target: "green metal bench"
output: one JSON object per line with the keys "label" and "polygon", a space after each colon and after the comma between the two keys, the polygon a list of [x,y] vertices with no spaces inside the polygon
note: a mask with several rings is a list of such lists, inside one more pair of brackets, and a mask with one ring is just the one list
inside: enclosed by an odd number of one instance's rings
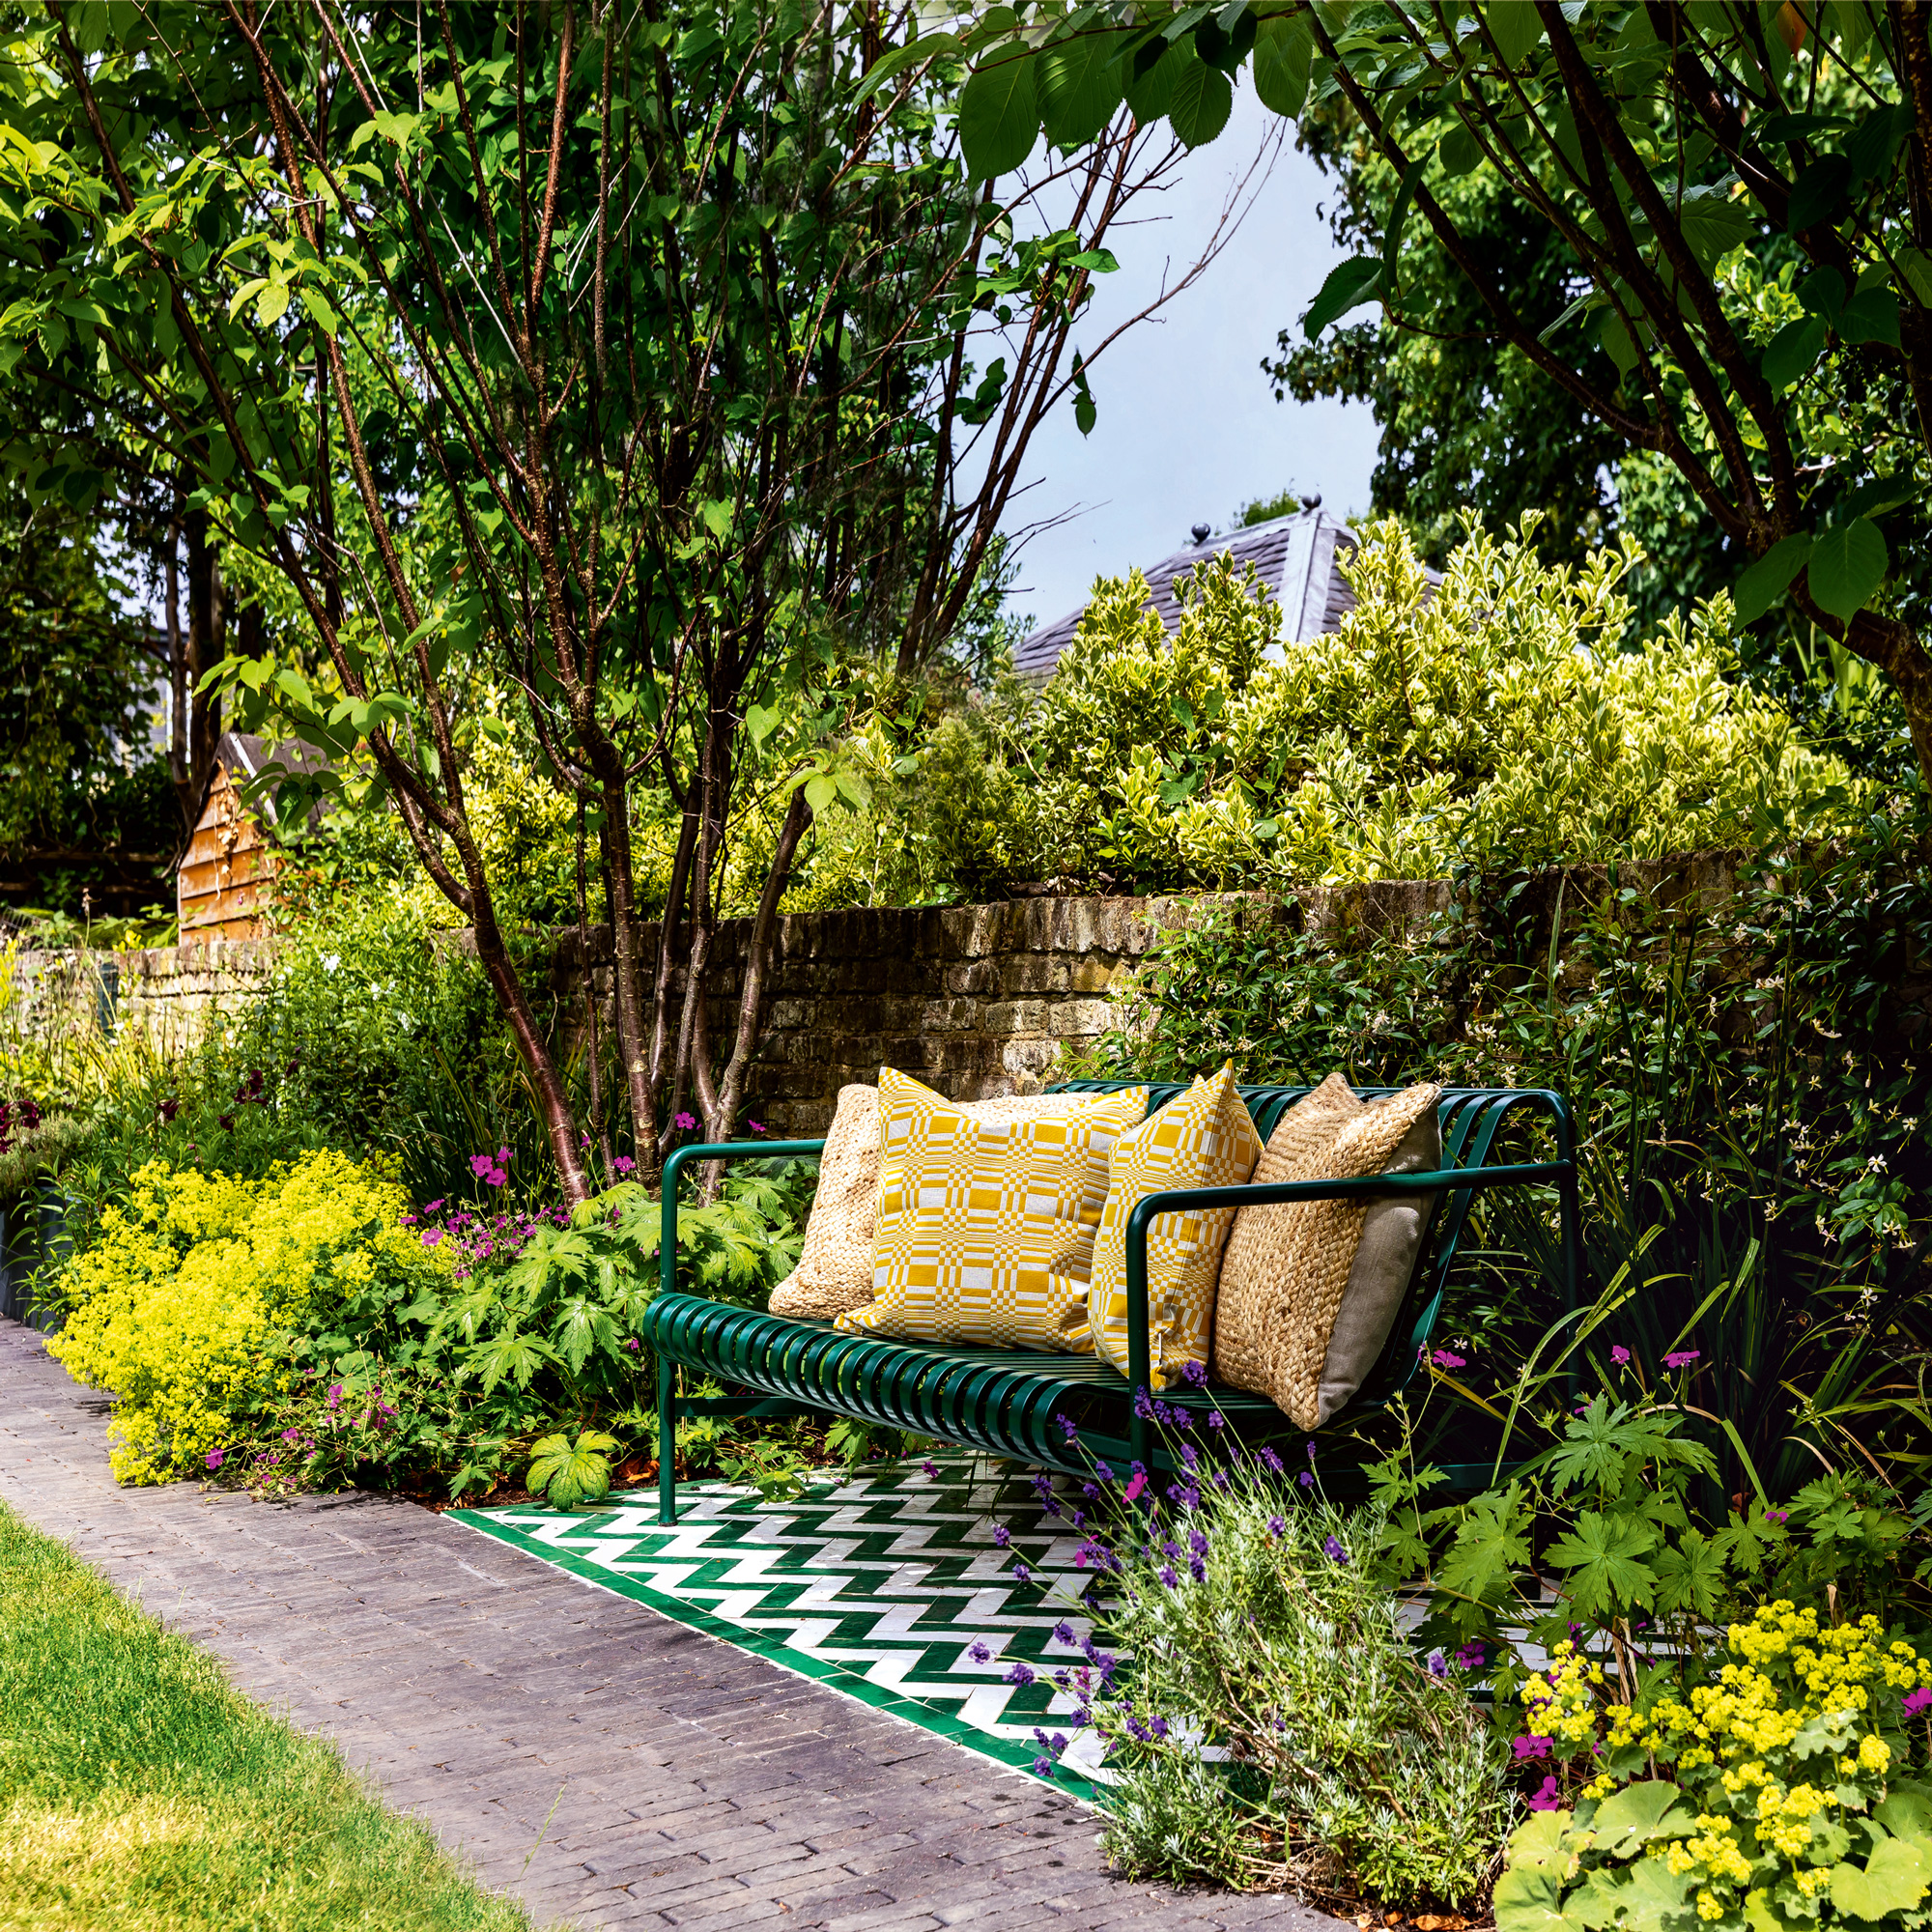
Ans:
{"label": "green metal bench", "polygon": [[[830,1411],[1081,1476],[1094,1458],[1161,1469],[1170,1463],[1135,1393],[1150,1382],[1145,1247],[1151,1220],[1173,1209],[1405,1193],[1437,1196],[1406,1297],[1378,1364],[1344,1416],[1385,1406],[1406,1386],[1430,1346],[1475,1194],[1492,1188],[1555,1186],[1567,1306],[1575,1307],[1580,1263],[1572,1116],[1563,1097],[1548,1090],[1445,1090],[1438,1108],[1444,1165],[1433,1173],[1156,1193],[1138,1204],[1126,1228],[1129,1374],[1124,1378],[1099,1358],[839,1334],[828,1321],[782,1318],[677,1290],[676,1202],[679,1172],[693,1162],[817,1154],[823,1140],[695,1145],[676,1150],[664,1168],[660,1286],[641,1325],[658,1357],[660,1521],[675,1522],[674,1432],[678,1413],[775,1415]],[[1211,1381],[1160,1392],[1167,1405],[1204,1415],[1215,1408],[1244,1440],[1298,1433],[1268,1399]],[[1555,1159],[1488,1165],[1499,1130],[1515,1116],[1549,1121]],[[1269,1086],[1239,1089],[1262,1140],[1308,1088]],[[1080,1081],[1048,1091],[1104,1093],[1148,1084],[1150,1113],[1186,1090],[1178,1084]],[[676,1395],[678,1366],[750,1393],[709,1399]],[[1364,1087],[1363,1098],[1398,1091]],[[1068,1423],[1078,1430],[1079,1449],[1068,1442]]]}

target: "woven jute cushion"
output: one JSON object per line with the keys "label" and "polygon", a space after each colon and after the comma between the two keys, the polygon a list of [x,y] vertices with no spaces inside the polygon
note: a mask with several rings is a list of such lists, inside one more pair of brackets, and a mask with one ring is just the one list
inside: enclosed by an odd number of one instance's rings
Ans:
{"label": "woven jute cushion", "polygon": [[[772,1290],[768,1305],[771,1313],[792,1318],[828,1320],[868,1306],[873,1298],[872,1251],[879,1199],[879,1122],[877,1087],[854,1083],[841,1088],[820,1163],[818,1183],[795,1271]],[[976,1120],[999,1122],[1065,1114],[1086,1096],[1071,1094],[1005,1095],[957,1105]]]}
{"label": "woven jute cushion", "polygon": [[[1321,1383],[1331,1343],[1360,1250],[1372,1202],[1362,1199],[1256,1206],[1239,1209],[1224,1259],[1216,1313],[1214,1370],[1220,1379],[1268,1396],[1300,1428],[1314,1429],[1322,1421]],[[1365,1104],[1333,1075],[1283,1119],[1253,1178],[1257,1182],[1346,1179],[1388,1171],[1420,1120],[1435,1111],[1441,1089],[1429,1083]]]}
{"label": "woven jute cushion", "polygon": [[[1254,1392],[1269,1389],[1269,1344],[1282,1314],[1283,1285],[1274,1270],[1281,1218],[1293,1210],[1280,1206],[1238,1209],[1224,1253],[1214,1313],[1212,1350],[1215,1378]],[[1336,1072],[1290,1108],[1274,1128],[1250,1177],[1254,1184],[1286,1182],[1328,1176],[1333,1145],[1344,1127],[1363,1112],[1363,1105],[1342,1075]]]}
{"label": "woven jute cushion", "polygon": [[[1248,1180],[1263,1149],[1229,1064],[1217,1075],[1202,1078],[1123,1136],[1114,1152],[1113,1171],[1094,1246],[1089,1314],[1095,1350],[1124,1375],[1129,1372],[1126,1227],[1134,1208],[1147,1195],[1174,1189],[1236,1185]],[[1151,1378],[1157,1389],[1173,1382],[1189,1363],[1205,1363],[1223,1252],[1234,1217],[1234,1210],[1174,1211],[1154,1216],[1147,1229],[1147,1290]]]}

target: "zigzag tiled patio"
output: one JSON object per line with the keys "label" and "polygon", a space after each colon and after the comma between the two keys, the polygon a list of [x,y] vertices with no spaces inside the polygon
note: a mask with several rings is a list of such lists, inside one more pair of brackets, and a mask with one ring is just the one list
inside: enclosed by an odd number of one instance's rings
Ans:
{"label": "zigzag tiled patio", "polygon": [[1326,1932],[1334,1922],[1291,1900],[1178,1892],[1112,1879],[1102,1863],[1094,1813],[1072,1798],[953,1743],[412,1505],[357,1496],[275,1508],[190,1485],[123,1492],[107,1471],[103,1398],[73,1383],[29,1328],[0,1321],[0,1499],[100,1568],[115,1586],[221,1659],[238,1687],[340,1745],[346,1756],[470,1860],[484,1881],[521,1895],[536,1917],[585,1926],[781,1925],[798,1932],[921,1932],[951,1925],[1211,1931],[1265,1925]]}

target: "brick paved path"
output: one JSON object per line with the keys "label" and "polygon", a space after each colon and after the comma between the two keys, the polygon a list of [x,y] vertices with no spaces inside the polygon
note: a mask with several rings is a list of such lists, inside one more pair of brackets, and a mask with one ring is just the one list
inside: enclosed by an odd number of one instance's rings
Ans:
{"label": "brick paved path", "polygon": [[1029,1779],[408,1504],[358,1496],[274,1507],[189,1484],[122,1492],[107,1472],[104,1399],[75,1385],[27,1327],[0,1321],[0,1498],[99,1568],[118,1589],[220,1658],[237,1687],[340,1745],[347,1758],[473,1861],[484,1883],[517,1892],[536,1916],[584,1925],[901,1932],[1051,1925],[1059,1932],[1205,1932],[1260,1926],[1335,1932],[1335,1921],[1289,1900],[1176,1892],[1107,1876],[1091,1811]]}

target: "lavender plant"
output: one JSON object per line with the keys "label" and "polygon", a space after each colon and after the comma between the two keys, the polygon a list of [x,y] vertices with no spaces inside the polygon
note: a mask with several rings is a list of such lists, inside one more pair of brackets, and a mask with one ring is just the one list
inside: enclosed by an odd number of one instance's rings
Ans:
{"label": "lavender plant", "polygon": [[[1329,1902],[1367,1896],[1393,1908],[1469,1904],[1486,1891],[1516,1806],[1509,1751],[1469,1697],[1460,1663],[1419,1656],[1384,1555],[1386,1520],[1380,1510],[1342,1508],[1324,1496],[1313,1463],[1292,1469],[1272,1447],[1252,1455],[1225,1442],[1220,1413],[1206,1416],[1206,1447],[1189,1440],[1188,1414],[1162,1402],[1145,1402],[1179,1465],[1171,1482],[1097,1463],[1070,1520],[1086,1537],[1076,1561],[1094,1576],[1087,1596],[1108,1648],[1088,1641],[1086,1664],[1059,1673],[1058,1688],[1073,1701],[1070,1725],[1098,1729],[1114,1777],[1105,1834],[1111,1857],[1128,1872],[1179,1881],[1206,1877],[1243,1888],[1290,1888]],[[1043,1739],[1042,1770],[1066,1747],[1061,1733]],[[1064,1508],[1043,1476],[1036,1485],[1049,1516]]]}

